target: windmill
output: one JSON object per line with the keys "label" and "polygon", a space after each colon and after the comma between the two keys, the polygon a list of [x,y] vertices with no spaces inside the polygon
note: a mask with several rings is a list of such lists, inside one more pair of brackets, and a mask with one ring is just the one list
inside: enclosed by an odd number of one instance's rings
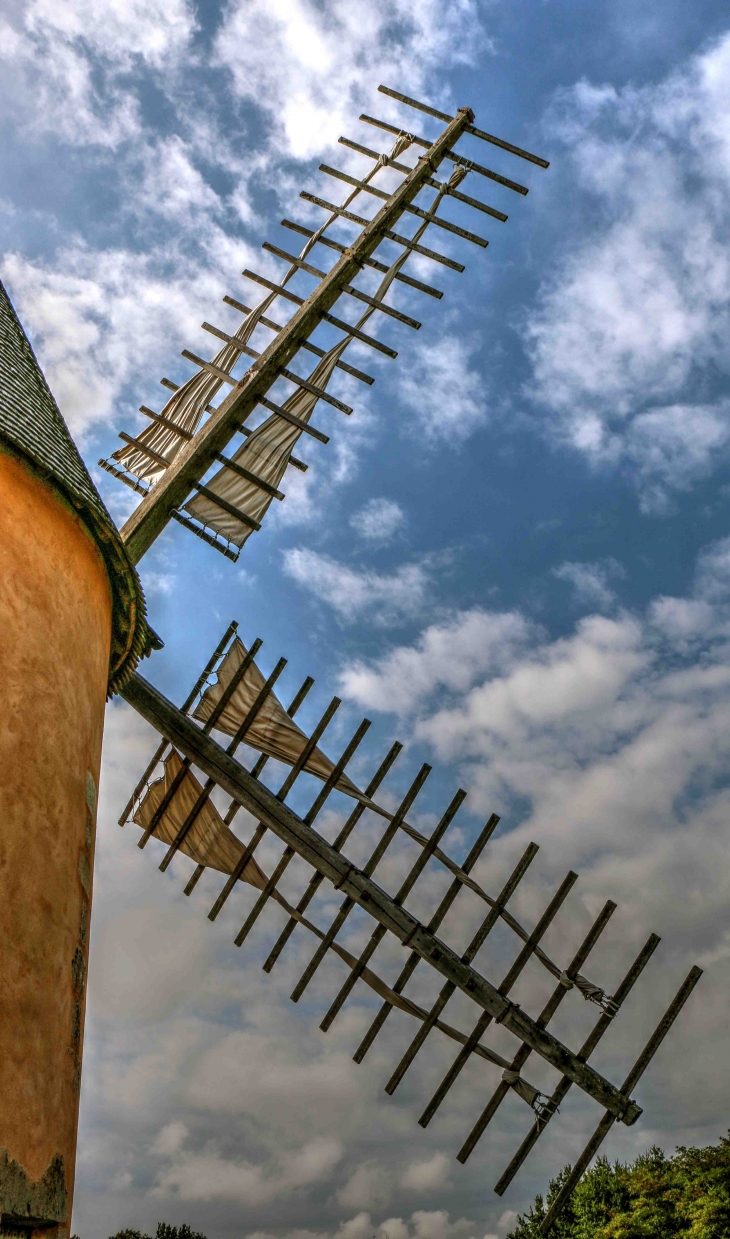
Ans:
{"label": "windmill", "polygon": [[[296,931],[316,939],[314,954],[290,996],[298,1002],[325,957],[337,956],[347,972],[319,1027],[329,1029],[357,985],[365,984],[383,1003],[353,1057],[361,1063],[392,1012],[415,1022],[413,1039],[385,1086],[392,1095],[434,1031],[456,1043],[456,1055],[418,1120],[427,1127],[466,1065],[476,1058],[498,1072],[488,1104],[473,1122],[456,1157],[464,1164],[508,1095],[514,1093],[529,1110],[527,1134],[494,1188],[501,1196],[574,1085],[598,1104],[603,1116],[541,1225],[547,1232],[613,1123],[634,1124],[642,1112],[631,1093],[702,974],[693,968],[622,1084],[611,1083],[588,1062],[659,944],[652,933],[612,994],[583,972],[617,905],[608,900],[571,958],[554,960],[541,943],[578,879],[570,871],[531,930],[521,923],[509,906],[538,849],[530,843],[500,891],[490,894],[472,874],[500,819],[493,813],[460,863],[441,845],[467,794],[458,789],[428,837],[408,820],[431,770],[424,764],[395,809],[379,793],[403,746],[392,745],[361,789],[347,771],[370,726],[364,719],[336,761],[327,756],[323,738],[341,703],[334,697],[309,735],[294,719],[314,683],[309,676],[285,708],[274,689],[287,661],[281,658],[266,676],[259,666],[260,638],[245,646],[232,623],[179,709],[136,673],[121,694],[163,737],[119,821],[133,820],[141,829],[141,848],[152,838],[167,845],[159,868],[165,870],[178,852],[195,862],[184,891],[189,895],[207,868],[226,876],[208,917],[215,921],[226,902],[248,888],[257,892],[234,943],[241,947],[264,912],[286,920],[262,967],[270,973]],[[547,162],[476,127],[471,109],[462,108],[452,117],[381,85],[380,92],[445,124],[434,141],[365,114],[360,120],[395,139],[388,155],[344,137],[341,144],[369,161],[361,177],[321,164],[321,172],[349,186],[341,206],[304,191],[302,197],[327,215],[318,230],[287,219],[282,226],[306,239],[299,256],[267,242],[264,248],[287,266],[279,282],[246,270],[243,276],[267,291],[254,308],[229,295],[224,300],[244,316],[233,334],[204,322],[203,326],[221,345],[211,362],[184,349],[197,371],[180,387],[163,378],[172,395],[160,413],[141,406],[150,423],[136,436],[121,432],[123,446],[101,465],[144,497],[121,531],[131,558],[137,562],[172,518],[234,561],[276,498],[288,468],[307,469],[292,453],[303,436],[329,442],[309,420],[320,400],[348,416],[353,409],[328,390],[338,371],[369,385],[373,377],[342,360],[352,341],[393,358],[396,352],[365,328],[379,314],[418,330],[419,322],[384,300],[400,283],[440,301],[442,292],[403,270],[412,255],[459,272],[464,264],[422,243],[427,229],[437,228],[484,249],[488,240],[438,213],[451,198],[503,224],[507,215],[459,189],[469,173],[525,196],[528,188],[472,161],[454,148],[468,134],[535,166],[546,168]],[[570,1049],[547,1028],[560,1007],[578,997],[598,1008],[595,1025],[578,1050]],[[510,929],[517,954],[496,985],[474,967],[478,953],[497,924]],[[408,910],[407,903],[427,867],[446,869],[452,877],[446,893],[425,922]],[[543,1008],[531,1016],[510,995],[526,967],[538,963],[556,982]],[[470,942],[450,944],[443,924],[455,902],[468,898],[481,903],[482,919]],[[392,893],[375,879],[389,848],[404,838],[415,847],[411,869]],[[405,992],[421,963],[440,976],[443,988],[428,1010]],[[357,957],[337,939],[356,908],[374,922],[367,944]],[[330,797],[344,797],[351,809],[332,843],[314,824]],[[364,817],[384,824],[370,857],[359,867],[348,857]],[[390,934],[406,952],[398,974],[387,980],[373,965],[373,957]],[[321,926],[309,910],[324,882],[339,892],[340,908],[329,924]],[[295,904],[285,896],[280,883],[295,857],[306,863],[311,874]],[[523,1072],[535,1054],[559,1073],[551,1094],[543,1094]],[[297,814],[286,800],[304,775],[321,784],[307,813]],[[255,855],[267,832],[279,839],[284,847],[270,875]],[[467,997],[473,1022],[465,1032],[450,1021],[447,1006],[455,994]],[[508,1057],[489,1046],[491,1025],[504,1027],[515,1043]],[[254,818],[253,832],[245,843],[230,827],[241,806]],[[289,768],[277,790],[268,786],[264,772],[271,759]],[[341,299],[364,307],[354,323],[331,311]],[[326,350],[310,338],[322,322],[339,334]],[[302,275],[319,281],[308,296],[293,291],[289,284]],[[383,203],[370,219],[352,208],[356,198]],[[365,291],[357,279],[373,271],[383,276],[373,293]],[[235,756],[240,744],[259,754],[250,770]],[[359,229],[349,244],[332,234],[345,223]],[[230,799],[224,816],[211,798],[216,788]],[[391,192],[378,183],[385,172],[402,178]],[[233,373],[245,357],[253,361],[242,374]],[[421,153],[413,166],[403,158],[414,149]],[[257,424],[248,425],[260,406],[266,414]],[[414,216],[415,232],[397,231]],[[225,748],[213,738],[213,731],[229,738]],[[446,161],[448,180],[434,175]],[[231,388],[216,406],[212,402],[223,388]],[[318,360],[305,376],[310,354]]]}

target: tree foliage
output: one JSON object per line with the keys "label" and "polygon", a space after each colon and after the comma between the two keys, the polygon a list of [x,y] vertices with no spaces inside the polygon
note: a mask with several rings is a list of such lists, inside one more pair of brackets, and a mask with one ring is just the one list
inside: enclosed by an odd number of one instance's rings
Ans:
{"label": "tree foliage", "polygon": [[[655,1146],[627,1165],[600,1157],[585,1175],[551,1230],[550,1239],[674,1239],[730,1239],[730,1138],[722,1138],[717,1146],[703,1148],[679,1147],[672,1158]],[[571,1169],[567,1166],[549,1185],[546,1204],[538,1194],[528,1214],[521,1216],[507,1239],[539,1239],[541,1222]]]}
{"label": "tree foliage", "polygon": [[[156,1226],[155,1239],[206,1239],[206,1236],[199,1232],[192,1230],[190,1226],[186,1224],[176,1227],[160,1221]],[[152,1239],[152,1237],[134,1229],[123,1229],[109,1239]]]}

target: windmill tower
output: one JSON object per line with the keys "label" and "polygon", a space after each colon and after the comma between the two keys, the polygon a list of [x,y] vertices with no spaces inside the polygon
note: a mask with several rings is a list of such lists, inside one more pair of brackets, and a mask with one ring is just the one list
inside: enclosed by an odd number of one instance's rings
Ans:
{"label": "windmill tower", "polygon": [[127,681],[139,659],[160,643],[146,624],[143,592],[126,550],[80,458],[4,288],[0,284],[0,614],[3,709],[0,730],[0,874],[2,878],[0,925],[0,1233],[64,1232],[69,1222],[73,1187],[98,781],[105,699]]}

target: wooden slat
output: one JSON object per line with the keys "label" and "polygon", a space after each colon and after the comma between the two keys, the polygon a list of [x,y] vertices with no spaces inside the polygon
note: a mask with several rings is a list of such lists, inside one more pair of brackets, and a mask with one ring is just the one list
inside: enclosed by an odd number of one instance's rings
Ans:
{"label": "wooden slat", "polygon": [[[466,792],[459,788],[430,838],[427,847],[421,852],[394,898],[395,904],[402,904],[418,879],[466,796]],[[382,925],[377,925],[361,954],[342,986],[320,1026],[323,1031],[327,1031],[349,995],[387,931]]]}
{"label": "wooden slat", "polygon": [[[226,754],[234,754],[273,690],[275,684],[287,664],[287,660],[281,657],[261,688],[226,749]],[[209,777],[169,848],[159,867],[161,871],[165,871],[210,797],[215,785],[214,780]]]}
{"label": "wooden slat", "polygon": [[[543,1111],[524,1140],[495,1187],[496,1194],[502,1196],[550,1120],[557,1111],[572,1085],[572,1081],[564,1076],[558,1084]],[[660,941],[657,935],[652,933],[613,995],[618,1011],[646,966]],[[579,1051],[579,1057],[583,1060],[587,1060],[613,1022],[613,1018],[604,1013],[599,1019]]]}
{"label": "wooden slat", "polygon": [[[620,1090],[626,1096],[632,1091],[647,1068],[702,975],[703,970],[694,965],[633,1066]],[[557,1196],[551,1204],[540,1225],[540,1233],[547,1236],[555,1221],[570,1197],[586,1169],[615,1122],[615,1115],[607,1110],[583,1152],[572,1167]]]}
{"label": "wooden slat", "polygon": [[[423,325],[418,321],[403,313],[368,295],[351,285],[344,285],[343,292],[417,330]],[[324,278],[326,273],[307,262],[268,242],[264,242],[261,248],[318,278]]]}
{"label": "wooden slat", "polygon": [[[528,941],[523,947],[518,957],[512,965],[498,989],[501,995],[508,995],[532,956],[535,947],[549,927],[576,881],[578,875],[571,871],[566,877],[532,932]],[[468,1039],[431,1099],[418,1121],[423,1128],[427,1126],[440,1106],[486,1030],[492,1021],[491,1013],[483,1012]]]}
{"label": "wooden slat", "polygon": [[[488,247],[489,241],[442,218],[413,205],[409,205],[406,209],[410,213],[474,243],[484,248]],[[385,192],[363,181],[341,172],[322,163],[318,169],[339,180],[349,183],[374,196],[388,200],[388,196]],[[505,214],[483,204],[477,204],[489,215],[504,223],[508,218]],[[425,184],[432,185],[434,181],[430,179]],[[454,196],[460,196],[453,191],[447,191]],[[437,189],[443,189],[441,185],[436,182]],[[460,195],[462,200],[466,201],[465,195]]]}
{"label": "wooden slat", "polygon": [[[457,1160],[464,1164],[488,1126],[513,1084],[503,1078],[498,1085],[484,1110],[457,1155]],[[604,906],[565,971],[565,979],[572,983],[594,947],[616,908],[616,904],[609,900]],[[559,982],[536,1021],[545,1028],[569,992],[570,986]],[[508,1071],[520,1073],[531,1052],[523,1042],[513,1059]]]}
{"label": "wooden slat", "polygon": [[97,464],[106,471],[114,476],[139,494],[146,496],[152,488],[143,486],[139,481],[135,480],[113,465],[108,461],[102,458],[98,460]]}
{"label": "wooden slat", "polygon": [[[403,798],[392,820],[379,841],[362,871],[365,876],[371,877],[398,830],[400,822],[416,798],[431,770],[430,766],[424,763]],[[346,896],[315,954],[310,961],[290,996],[293,1002],[298,1002],[357,901],[350,896]]]}
{"label": "wooden slat", "polygon": [[[374,382],[374,378],[339,359],[334,365],[338,368],[371,386]],[[227,295],[223,297],[223,301],[246,315],[251,314],[251,308],[240,301]],[[301,341],[301,348],[321,358],[325,356],[325,350],[314,344],[310,340]],[[268,317],[263,315],[258,319],[259,323],[278,334],[285,328],[281,325]]]}
{"label": "wooden slat", "polygon": [[[498,815],[492,814],[463,862],[462,870],[468,874],[476,863],[500,819]],[[375,1037],[381,1029],[392,1009],[392,1004],[385,1002],[364,1037],[353,1058],[356,1063],[361,1063]],[[429,931],[435,933],[453,904],[456,897],[463,888],[463,883],[457,878],[448,889],[427,927]],[[397,993],[401,993],[412,976],[421,960],[420,954],[413,951],[392,988]]]}
{"label": "wooden slat", "polygon": [[[395,279],[437,299],[442,299],[443,292],[407,275],[401,271],[395,274]],[[299,224],[285,219],[280,222],[282,226],[309,238],[315,237],[314,231]],[[346,252],[347,247],[331,238],[321,235],[317,237],[317,242],[342,254]],[[386,264],[372,258],[363,259],[363,264],[382,273],[387,273],[389,268]]]}
{"label": "wooden slat", "polygon": [[[465,266],[458,262],[394,232],[389,229],[383,233],[383,238],[391,240],[404,247],[461,273],[465,270]],[[300,197],[319,207],[358,224],[364,225],[373,222],[317,197],[306,191],[300,191]]]}
{"label": "wooden slat", "polygon": [[[550,167],[548,161],[512,144],[487,133],[470,123],[465,127],[465,131],[528,161],[544,168]],[[409,106],[433,116],[445,122],[449,122],[454,119],[447,114],[384,86],[380,85],[377,90]],[[460,109],[461,112],[469,109]]]}
{"label": "wooden slat", "polygon": [[240,552],[237,547],[235,552],[226,545],[217,534],[213,534],[197,524],[185,514],[176,510],[170,512],[170,517],[225,556],[234,562],[238,560]]}
{"label": "wooden slat", "polygon": [[[538,851],[538,846],[531,842],[505,884],[493,907],[487,915],[461,958],[463,963],[471,964],[499,917],[499,908],[508,902]],[[452,980],[447,980],[431,1010],[428,1018],[423,1024],[398,1064],[385,1087],[386,1092],[392,1095],[404,1076],[457,987]]]}
{"label": "wooden slat", "polygon": [[155,412],[146,406],[139,406],[139,411],[168,430],[172,431],[179,437],[186,441],[190,441],[194,438],[194,434],[179,426],[162,415]]}
{"label": "wooden slat", "polygon": [[[528,188],[507,178],[452,151],[446,151],[445,157],[454,163],[465,167],[469,170],[524,196],[528,194]],[[378,128],[397,136],[403,132],[397,127],[363,114],[360,119]],[[409,136],[413,144],[428,149],[430,144],[426,139],[409,131]],[[362,147],[341,136],[337,141],[365,153],[371,154],[368,148]],[[406,165],[398,166],[387,156],[388,163],[400,170]],[[433,185],[433,180],[428,182]]]}
{"label": "wooden slat", "polygon": [[304,421],[280,405],[272,401],[265,397],[261,397],[259,403],[265,408],[281,417],[304,433],[305,433],[325,444],[329,442],[329,437],[309,423]]}
{"label": "wooden slat", "polygon": [[219,495],[208,486],[199,482],[194,484],[194,489],[244,525],[254,531],[260,531],[260,523]]}
{"label": "wooden slat", "polygon": [[[304,820],[307,825],[311,825],[370,726],[370,720],[363,720],[315,800]],[[296,853],[292,845],[287,845],[275,869],[234,941],[236,946],[240,947],[255,923],[269,898],[276,889],[278,882]],[[276,797],[283,802],[291,789],[340,704],[340,699],[335,696],[311,735],[297,762]]]}
{"label": "wooden slat", "polygon": [[[459,155],[453,149],[445,152],[444,157],[455,163],[463,166],[493,181],[522,194],[527,194],[527,188],[506,178],[495,172]],[[403,133],[403,129],[365,114],[361,114],[359,119],[381,130],[397,136]],[[430,143],[421,136],[409,131],[408,135],[413,143],[423,148],[430,149]]]}
{"label": "wooden slat", "polygon": [[[238,621],[234,620],[229,625],[192,688],[181,708],[183,713],[187,713],[231,640],[238,629]],[[168,747],[168,742],[164,739],[158,747],[135,788],[118,821],[119,826],[123,827],[128,819],[134,804],[161,758]]]}
{"label": "wooden slat", "polygon": [[[232,677],[210,717],[203,725],[202,734],[206,735],[212,730],[262,644],[262,640],[257,638]],[[190,759],[184,757],[180,769],[173,779],[169,788],[163,797],[138,843],[138,848],[143,848],[154,831],[186,775],[192,763]]]}
{"label": "wooden slat", "polygon": [[232,471],[252,484],[278,500],[282,501],[286,496],[270,483],[259,477],[222,453],[216,451],[215,459],[223,464]]}
{"label": "wooden slat", "polygon": [[405,907],[399,907],[383,889],[334,850],[328,841],[248,773],[236,759],[227,755],[211,737],[202,733],[149,682],[135,672],[119,692],[134,709],[225,791],[271,829],[275,834],[344,892],[365,905],[374,919],[386,925],[402,943],[405,938],[432,967],[480,1006],[489,1011],[512,1033],[530,1046],[561,1073],[568,1076],[603,1107],[614,1113],[624,1124],[632,1125],[642,1110],[588,1063],[581,1062],[576,1054],[509,999],[499,995],[495,987],[471,965],[464,962],[453,949],[428,931]]}
{"label": "wooden slat", "polygon": [[[395,742],[365,789],[364,797],[371,798],[389,771],[403,747],[399,742]],[[263,965],[263,971],[270,972],[277,960],[298,922],[291,916]],[[350,815],[333,843],[333,850],[340,852],[355,826],[365,811],[367,806],[363,803],[358,803]],[[303,914],[324,879],[320,872],[315,871],[304,893],[296,906],[296,911]]]}
{"label": "wooden slat", "polygon": [[160,464],[163,468],[167,468],[171,462],[166,457],[155,451],[135,438],[129,435],[125,432],[119,432],[118,437],[131,447],[145,455],[156,463]]}
{"label": "wooden slat", "polygon": [[[442,183],[433,178],[429,178],[425,184],[438,190],[443,190],[450,196],[488,215],[498,219],[502,222],[506,222],[508,218],[506,214],[493,208],[482,202],[467,195],[455,188],[449,188],[448,183]],[[410,171],[409,167],[386,155],[379,153],[343,137],[339,137],[338,142],[374,160],[384,160],[386,165],[399,172],[406,173]],[[464,165],[468,165],[468,161],[464,160]]]}
{"label": "wooden slat", "polygon": [[[396,351],[354,326],[323,310],[320,315],[322,320],[389,357],[395,359],[398,355]],[[248,278],[279,294],[299,306],[304,306],[306,299],[291,292],[283,286],[273,282],[248,270],[242,272],[244,277]]]}

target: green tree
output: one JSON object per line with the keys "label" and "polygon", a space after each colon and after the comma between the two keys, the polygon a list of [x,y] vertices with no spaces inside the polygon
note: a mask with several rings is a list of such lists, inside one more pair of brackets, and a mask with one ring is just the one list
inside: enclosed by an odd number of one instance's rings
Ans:
{"label": "green tree", "polygon": [[[679,1147],[671,1158],[655,1146],[626,1165],[599,1157],[581,1181],[551,1230],[550,1239],[674,1239],[730,1239],[730,1139],[722,1138],[718,1145],[699,1149]],[[541,1225],[547,1209],[556,1197],[571,1168],[567,1167],[548,1185],[547,1204],[538,1195],[528,1213],[519,1217],[516,1226],[506,1239],[539,1239]]]}

